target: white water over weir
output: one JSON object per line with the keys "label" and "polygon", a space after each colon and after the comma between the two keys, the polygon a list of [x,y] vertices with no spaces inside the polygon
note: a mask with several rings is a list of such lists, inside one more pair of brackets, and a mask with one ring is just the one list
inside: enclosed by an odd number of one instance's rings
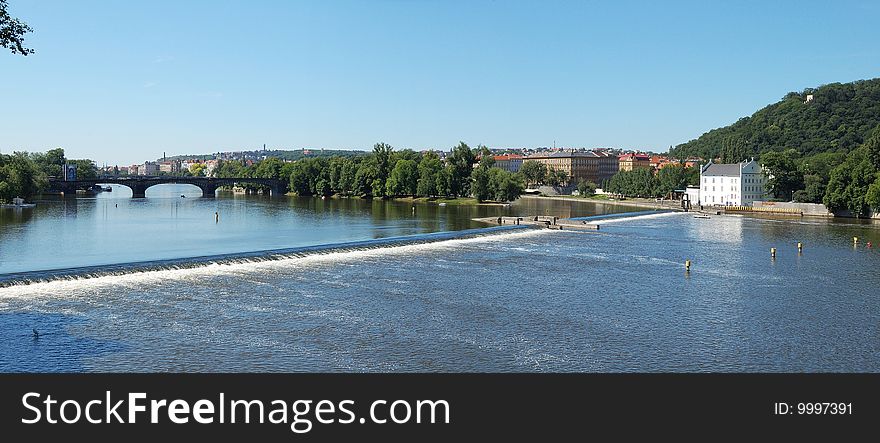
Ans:
{"label": "white water over weir", "polygon": [[537,231],[527,226],[500,226],[494,227],[422,234],[339,243],[239,253],[193,257],[59,269],[0,274],[0,288],[26,287],[37,284],[60,282],[69,282],[100,279],[111,277],[117,278],[122,276],[170,271],[178,271],[219,266],[250,265],[254,264],[358,252],[386,250],[403,247],[479,238],[514,232],[533,232]]}

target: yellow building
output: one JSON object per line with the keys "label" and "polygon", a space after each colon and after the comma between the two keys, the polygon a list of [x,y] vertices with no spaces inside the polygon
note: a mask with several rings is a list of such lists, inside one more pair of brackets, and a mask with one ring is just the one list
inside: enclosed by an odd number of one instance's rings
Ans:
{"label": "yellow building", "polygon": [[637,169],[651,169],[651,161],[650,157],[644,154],[624,154],[619,157],[619,171],[631,171]]}
{"label": "yellow building", "polygon": [[618,172],[619,164],[617,156],[609,154],[603,151],[558,151],[551,153],[540,153],[524,158],[523,161],[536,161],[545,165],[550,169],[564,171],[570,178],[570,183],[576,183],[581,179],[588,180],[600,185],[605,180],[609,179]]}

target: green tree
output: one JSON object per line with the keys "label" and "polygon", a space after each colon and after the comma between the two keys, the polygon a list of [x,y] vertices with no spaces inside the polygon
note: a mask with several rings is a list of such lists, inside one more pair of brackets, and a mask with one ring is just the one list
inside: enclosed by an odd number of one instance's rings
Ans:
{"label": "green tree", "polygon": [[479,166],[473,170],[472,174],[471,189],[471,193],[475,199],[480,202],[491,199],[494,195],[490,186],[490,173],[489,175],[490,168],[483,166]]}
{"label": "green tree", "polygon": [[793,201],[801,203],[821,203],[826,191],[826,183],[821,176],[814,174],[808,174],[804,176],[804,189],[799,190],[794,192],[793,197]]}
{"label": "green tree", "polygon": [[360,163],[356,172],[353,189],[353,193],[366,197],[373,197],[373,183],[375,182],[378,175],[378,168],[375,156],[370,156]]}
{"label": "green tree", "polygon": [[200,177],[204,177],[206,171],[207,165],[203,163],[194,163],[189,166],[189,171],[193,176]]}
{"label": "green tree", "polygon": [[547,173],[547,168],[545,164],[533,160],[529,160],[523,162],[520,168],[520,173],[522,173],[525,179],[527,185],[538,185],[544,183]]}
{"label": "green tree", "polygon": [[775,197],[779,199],[789,200],[792,199],[794,191],[804,188],[803,175],[799,170],[797,160],[799,156],[798,152],[793,149],[788,149],[784,151],[770,151],[762,153],[760,158],[762,166],[768,170],[769,174],[766,186],[768,191]]}
{"label": "green tree", "polygon": [[876,212],[880,211],[880,177],[878,177],[869,187],[866,193],[866,204]]}
{"label": "green tree", "polygon": [[33,196],[48,188],[48,179],[45,173],[40,170],[30,156],[23,152],[16,152],[12,155],[6,155],[0,154],[0,202],[10,202],[17,197],[30,201]]}
{"label": "green tree", "polygon": [[32,28],[22,21],[10,15],[7,10],[7,0],[0,0],[0,46],[11,50],[12,54],[19,54],[26,56],[33,53],[35,50],[24,47],[24,35],[32,31]]}
{"label": "green tree", "polygon": [[470,179],[475,159],[475,155],[467,144],[461,142],[453,149],[449,159],[449,166],[451,167],[448,185],[448,190],[449,194],[455,197],[464,195],[470,191]]}
{"label": "green tree", "polygon": [[513,201],[521,196],[525,188],[525,183],[522,174],[515,174],[499,168],[489,168],[488,173],[489,178],[488,187],[493,199],[500,202],[509,201]]}
{"label": "green tree", "polygon": [[567,172],[550,168],[547,173],[545,181],[548,185],[556,187],[566,185],[569,179]]}
{"label": "green tree", "polygon": [[68,160],[67,163],[74,164],[76,168],[76,175],[77,179],[84,180],[97,178],[97,168],[94,161],[87,159],[81,159],[77,160]]}
{"label": "green tree", "polygon": [[386,197],[386,182],[393,166],[392,161],[393,149],[390,145],[383,143],[374,144],[373,155],[376,164],[375,175],[371,183],[371,195],[379,197]]}
{"label": "green tree", "polygon": [[436,153],[429,151],[423,157],[418,166],[419,176],[417,186],[417,194],[423,196],[437,196],[445,193],[441,182],[442,178],[441,175],[443,168],[442,162]]}
{"label": "green tree", "polygon": [[691,185],[697,185],[699,181],[699,172],[698,168],[691,167],[687,167],[682,164],[675,164],[662,167],[657,174],[657,193],[660,195],[667,195],[676,190],[682,190]]}
{"label": "green tree", "polygon": [[387,187],[386,194],[389,196],[412,195],[416,195],[419,173],[417,164],[415,160],[402,159],[397,161],[389,176],[386,186]]}
{"label": "green tree", "polygon": [[826,190],[823,202],[830,211],[837,212],[844,210],[849,210],[853,216],[860,217],[868,216],[870,212],[870,205],[867,200],[868,189],[876,180],[877,170],[869,158],[867,146],[862,146],[849,154],[844,162],[832,171]]}
{"label": "green tree", "polygon": [[253,177],[256,178],[271,178],[278,179],[282,178],[281,172],[284,162],[275,157],[269,157],[256,164]]}
{"label": "green tree", "polygon": [[597,187],[596,183],[582,178],[578,182],[577,188],[579,195],[583,197],[587,197],[595,195]]}

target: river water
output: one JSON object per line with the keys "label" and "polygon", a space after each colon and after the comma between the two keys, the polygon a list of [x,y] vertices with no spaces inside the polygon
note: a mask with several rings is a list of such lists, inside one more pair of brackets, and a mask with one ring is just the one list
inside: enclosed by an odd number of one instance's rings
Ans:
{"label": "river water", "polygon": [[[651,372],[879,371],[880,362],[880,250],[865,243],[880,244],[880,225],[869,223],[717,216],[706,220],[675,212],[601,218],[598,233],[523,229],[500,232],[475,231],[477,216],[548,214],[575,217],[625,211],[623,207],[524,198],[510,206],[437,206],[402,202],[220,195],[217,199],[200,199],[198,189],[172,186],[151,188],[147,199],[135,201],[116,191],[85,199],[46,199],[33,210],[0,210],[0,274],[99,265],[121,266],[124,272],[94,272],[48,281],[33,281],[0,288],[0,371],[552,371]],[[329,247],[313,253],[278,255],[269,260],[235,259],[246,252],[399,237],[424,240],[384,245],[382,239],[363,248]],[[209,255],[230,258],[195,265],[142,268],[135,262]],[[427,233],[469,230],[463,238],[432,239]],[[683,261],[693,261],[691,273],[685,273]],[[768,252],[772,246],[778,249],[775,261]],[[798,255],[796,242],[806,246]]]}

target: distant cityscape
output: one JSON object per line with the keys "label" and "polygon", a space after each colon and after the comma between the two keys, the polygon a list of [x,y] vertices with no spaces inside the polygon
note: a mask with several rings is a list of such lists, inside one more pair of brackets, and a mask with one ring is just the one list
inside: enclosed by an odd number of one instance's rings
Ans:
{"label": "distant cityscape", "polygon": [[[610,178],[619,171],[630,171],[647,168],[655,173],[667,165],[682,164],[687,167],[697,166],[705,162],[700,158],[675,159],[665,154],[658,154],[650,151],[630,150],[615,148],[592,148],[540,147],[536,148],[488,148],[494,156],[494,166],[514,173],[518,172],[524,161],[534,161],[544,164],[550,169],[564,171],[575,183],[581,179],[599,183]],[[164,156],[155,160],[124,166],[115,165],[99,167],[99,174],[106,176],[133,175],[145,176],[162,175],[187,175],[210,176],[222,161],[237,161],[248,167],[268,158],[277,158],[285,162],[294,162],[303,158],[366,155],[369,151],[311,149],[307,148],[296,150],[272,150],[264,149],[220,152],[204,154]],[[419,153],[435,152],[443,162],[451,151],[423,150]]]}

